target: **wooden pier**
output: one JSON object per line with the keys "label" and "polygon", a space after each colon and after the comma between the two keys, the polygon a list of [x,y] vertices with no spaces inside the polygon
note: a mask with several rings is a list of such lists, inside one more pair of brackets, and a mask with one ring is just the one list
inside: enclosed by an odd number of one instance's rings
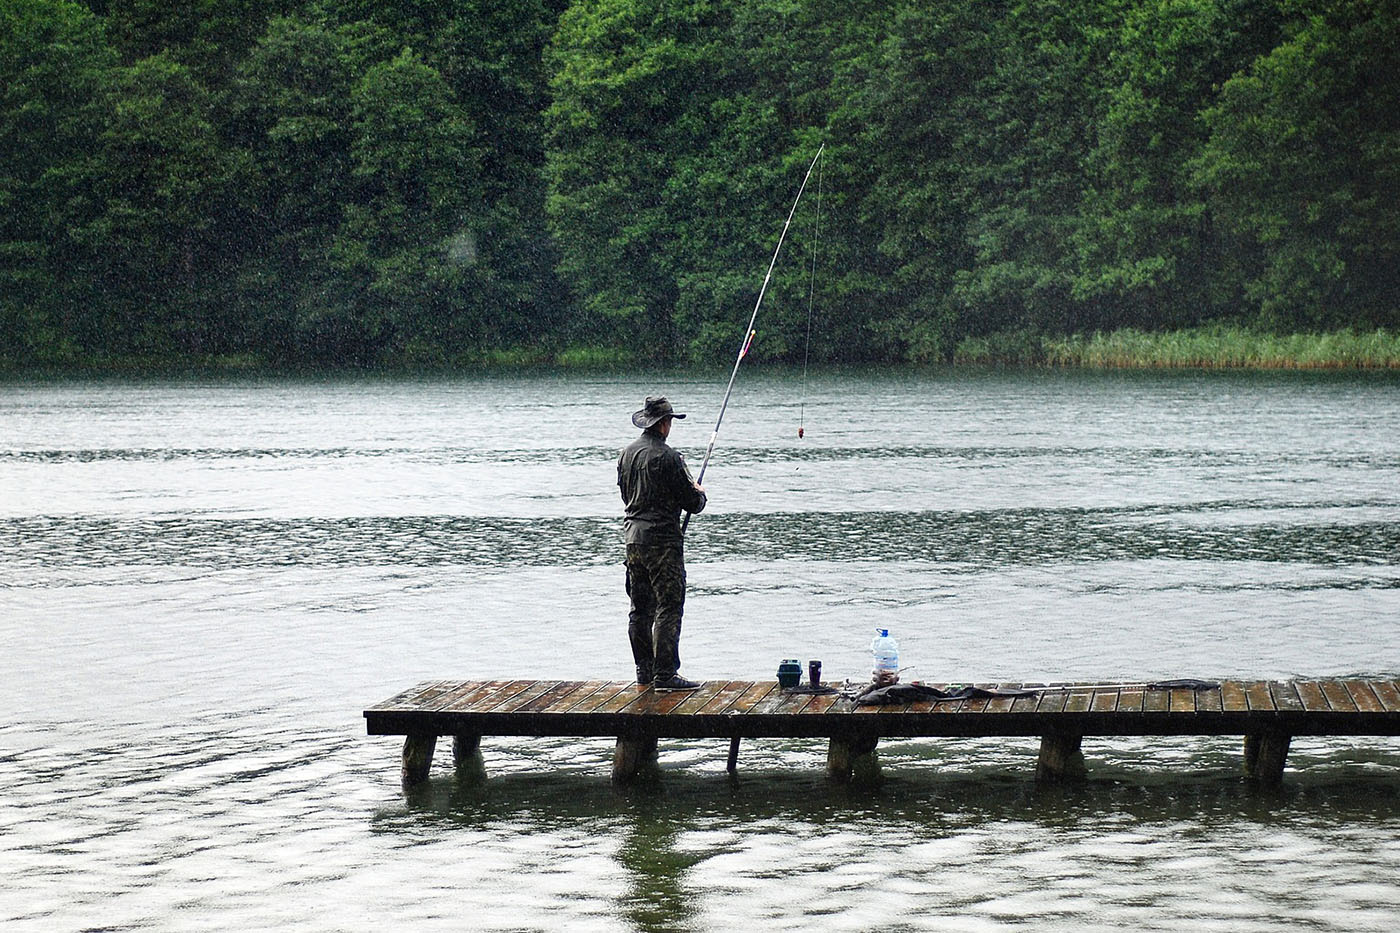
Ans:
{"label": "wooden pier", "polygon": [[1085,736],[1244,736],[1244,774],[1266,785],[1281,781],[1292,736],[1400,736],[1400,681],[1371,679],[1280,682],[1230,681],[1204,687],[1003,684],[978,686],[1036,691],[1022,695],[861,707],[836,694],[816,695],[784,691],[773,681],[708,681],[695,692],[659,693],[630,682],[502,680],[426,682],[364,711],[370,735],[404,735],[402,774],[406,787],[427,779],[438,736],[453,736],[453,759],[464,772],[482,773],[480,743],[483,736],[616,736],[613,781],[626,784],[655,761],[659,738],[729,738],[729,770],[734,771],[741,738],[806,737],[828,739],[828,774],[836,782],[878,777],[877,745],[881,738],[1041,736],[1037,778],[1050,781],[1082,779],[1087,773],[1080,745]]}

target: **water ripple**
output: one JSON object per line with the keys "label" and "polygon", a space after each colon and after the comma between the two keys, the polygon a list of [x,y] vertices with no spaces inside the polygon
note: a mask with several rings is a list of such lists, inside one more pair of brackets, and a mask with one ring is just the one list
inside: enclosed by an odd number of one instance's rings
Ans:
{"label": "water ripple", "polygon": [[[1089,445],[932,445],[828,446],[787,444],[724,446],[717,459],[732,464],[777,463],[833,463],[859,461],[924,460],[978,463],[1047,460],[1080,462],[1097,465],[1142,463],[1206,467],[1232,467],[1301,465],[1388,470],[1400,469],[1400,455],[1376,452],[1235,450]],[[113,462],[391,460],[418,463],[535,463],[578,464],[611,461],[618,455],[615,447],[584,445],[554,448],[500,448],[476,446],[202,447],[159,447],[47,449],[0,449],[0,463],[44,464]],[[682,448],[688,455],[700,452]]]}
{"label": "water ripple", "polygon": [[[1014,509],[959,512],[922,511],[755,514],[735,513],[706,516],[687,539],[688,556],[697,561],[725,559],[923,562],[1003,566],[1152,559],[1279,562],[1390,567],[1400,564],[1400,521],[1370,520],[1311,524],[1277,520],[1242,524],[1222,521],[1199,527],[1168,520],[1162,508],[1118,509]],[[422,516],[282,519],[108,519],[56,516],[0,520],[0,554],[8,567],[112,567],[138,565],[231,567],[444,565],[509,566],[584,566],[616,563],[620,548],[619,522],[614,517],[534,519]]]}

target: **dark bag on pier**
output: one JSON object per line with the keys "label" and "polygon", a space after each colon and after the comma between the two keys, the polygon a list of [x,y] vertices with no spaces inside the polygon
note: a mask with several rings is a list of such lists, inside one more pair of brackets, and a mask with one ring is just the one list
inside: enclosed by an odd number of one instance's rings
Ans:
{"label": "dark bag on pier", "polygon": [[881,705],[904,704],[927,700],[933,701],[1032,696],[1042,691],[1034,689],[1006,688],[984,688],[973,686],[963,686],[950,690],[944,690],[927,685],[898,683],[872,689],[855,698],[856,705]]}

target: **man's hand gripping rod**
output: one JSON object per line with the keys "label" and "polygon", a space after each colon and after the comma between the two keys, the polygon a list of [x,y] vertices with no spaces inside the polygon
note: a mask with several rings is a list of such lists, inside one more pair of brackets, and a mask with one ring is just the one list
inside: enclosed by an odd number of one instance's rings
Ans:
{"label": "man's hand gripping rod", "polygon": [[[701,484],[716,443],[719,430],[730,399],[740,365],[747,354],[756,335],[754,328],[758,312],[771,279],[775,265],[796,210],[811,174],[824,149],[824,142],[811,162],[788,215],[769,265],[746,330],[745,336],[735,361],[715,426],[695,482],[697,486]],[[681,529],[683,535],[687,529],[691,516],[688,511],[683,519]]]}

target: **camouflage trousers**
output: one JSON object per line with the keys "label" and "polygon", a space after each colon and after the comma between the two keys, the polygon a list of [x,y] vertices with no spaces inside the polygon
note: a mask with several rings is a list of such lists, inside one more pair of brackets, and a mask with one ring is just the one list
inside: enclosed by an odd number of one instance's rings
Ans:
{"label": "camouflage trousers", "polygon": [[668,678],[676,674],[680,666],[679,646],[686,582],[682,544],[676,543],[660,545],[626,545],[626,589],[631,601],[628,632],[639,681]]}

